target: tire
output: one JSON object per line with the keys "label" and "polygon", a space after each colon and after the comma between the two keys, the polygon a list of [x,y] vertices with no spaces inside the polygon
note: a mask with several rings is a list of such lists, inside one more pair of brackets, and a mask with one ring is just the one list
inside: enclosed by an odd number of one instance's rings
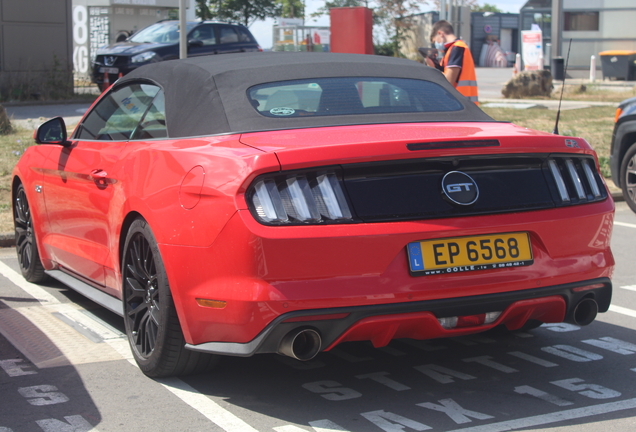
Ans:
{"label": "tire", "polygon": [[625,200],[633,212],[636,212],[636,143],[633,143],[627,151],[621,163],[620,172],[620,180],[622,192]]}
{"label": "tire", "polygon": [[153,233],[145,220],[138,218],[131,225],[127,234],[123,252],[122,272],[123,284],[123,304],[125,328],[133,355],[141,371],[149,377],[158,377],[179,376],[203,372],[210,369],[217,361],[217,356],[184,349],[185,342],[172,297],[164,265]]}
{"label": "tire", "polygon": [[15,192],[13,200],[13,208],[16,248],[20,268],[23,276],[27,281],[34,283],[39,283],[45,281],[48,277],[44,272],[44,268],[40,259],[33,227],[33,220],[30,207],[27,199],[25,189],[23,185],[19,184]]}

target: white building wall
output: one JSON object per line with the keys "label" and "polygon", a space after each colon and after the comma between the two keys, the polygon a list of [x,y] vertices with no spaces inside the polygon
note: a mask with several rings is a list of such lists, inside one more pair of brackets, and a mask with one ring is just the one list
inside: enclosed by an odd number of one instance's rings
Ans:
{"label": "white building wall", "polygon": [[636,4],[629,10],[607,10],[601,11],[599,19],[600,19],[599,27],[600,27],[601,38],[630,39],[630,38],[636,40]]}
{"label": "white building wall", "polygon": [[599,56],[600,52],[617,50],[636,51],[636,0],[564,0],[563,7],[564,13],[569,12],[599,11],[599,31],[562,31],[562,52],[564,57],[566,56],[570,39],[572,39],[569,63],[571,69],[584,69],[589,68],[591,55],[597,56],[597,67],[601,69],[601,62]]}
{"label": "white building wall", "polygon": [[602,10],[617,9],[621,8],[628,9],[632,9],[636,8],[635,0],[563,0],[563,7],[564,11],[571,10],[583,10],[587,9]]}
{"label": "white building wall", "polygon": [[605,7],[604,4],[608,3],[612,3],[617,0],[563,0],[563,7],[564,11],[571,10],[581,10],[590,9],[599,10]]}

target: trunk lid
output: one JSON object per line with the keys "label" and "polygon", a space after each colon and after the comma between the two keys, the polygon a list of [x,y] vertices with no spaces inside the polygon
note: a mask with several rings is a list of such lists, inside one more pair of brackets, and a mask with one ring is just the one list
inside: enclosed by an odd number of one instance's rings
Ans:
{"label": "trunk lid", "polygon": [[557,152],[594,154],[585,139],[560,136],[523,128],[509,123],[478,122],[464,123],[431,123],[347,126],[262,132],[243,134],[240,139],[242,143],[267,152],[276,152],[283,170],[320,166],[389,160],[492,154],[549,153]]}

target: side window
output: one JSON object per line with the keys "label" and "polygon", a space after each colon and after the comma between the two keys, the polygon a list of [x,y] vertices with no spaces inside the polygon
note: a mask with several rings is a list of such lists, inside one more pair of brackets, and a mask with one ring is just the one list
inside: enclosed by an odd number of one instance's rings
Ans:
{"label": "side window", "polygon": [[220,29],[220,36],[219,36],[221,44],[230,43],[234,43],[238,42],[239,38],[237,33],[233,27],[227,26],[220,26],[219,31]]}
{"label": "side window", "polygon": [[100,101],[82,123],[75,138],[89,140],[103,140],[122,141],[130,139],[133,132],[151,106],[154,98],[160,92],[160,88],[153,85],[136,83],[116,90]]}
{"label": "side window", "polygon": [[165,117],[165,97],[163,91],[159,91],[159,92],[154,99],[149,109],[142,119],[138,126],[132,133],[131,140],[140,140],[158,138],[163,138],[167,137],[167,131]]}
{"label": "side window", "polygon": [[248,30],[242,27],[238,27],[237,29],[239,34],[239,41],[245,43],[249,43],[254,42],[254,41],[251,35]]}
{"label": "side window", "polygon": [[198,27],[194,29],[189,37],[190,40],[196,40],[201,41],[204,46],[209,45],[214,45],[217,43],[213,26],[209,25],[204,25]]}

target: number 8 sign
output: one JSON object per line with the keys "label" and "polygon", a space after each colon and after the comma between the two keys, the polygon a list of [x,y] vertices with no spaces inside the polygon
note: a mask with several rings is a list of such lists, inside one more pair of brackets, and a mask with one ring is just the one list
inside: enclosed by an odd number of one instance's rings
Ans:
{"label": "number 8 sign", "polygon": [[73,38],[74,46],[73,59],[75,72],[84,73],[88,72],[88,50],[87,46],[88,36],[88,16],[87,7],[80,5],[73,7]]}

